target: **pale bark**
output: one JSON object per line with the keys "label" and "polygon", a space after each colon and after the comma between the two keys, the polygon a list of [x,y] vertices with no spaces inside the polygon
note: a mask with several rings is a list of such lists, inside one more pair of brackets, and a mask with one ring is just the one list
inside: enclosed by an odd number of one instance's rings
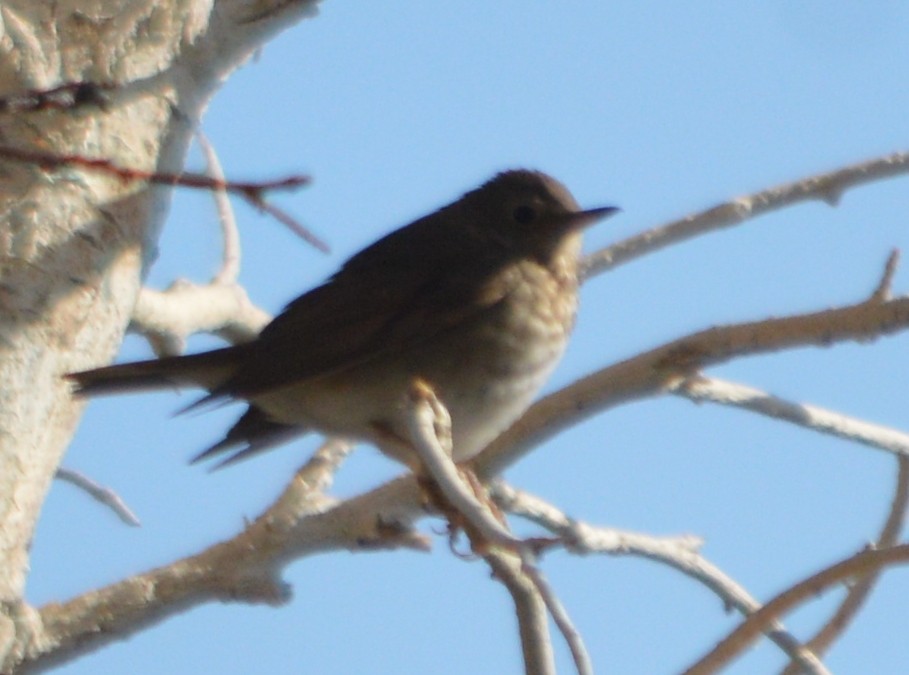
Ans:
{"label": "pale bark", "polygon": [[[7,160],[0,170],[0,441],[0,664],[15,661],[32,614],[22,611],[21,601],[28,565],[28,552],[40,506],[81,413],[81,405],[73,400],[61,374],[108,361],[117,350],[130,317],[168,205],[169,190],[70,167],[46,168]],[[277,30],[314,9],[315,1],[283,3],[197,0],[96,0],[92,2],[8,0],[0,8],[0,95],[51,88],[67,81],[113,85],[105,109],[90,105],[70,110],[19,111],[2,116],[0,144],[22,149],[107,159],[119,165],[149,170],[179,171],[195,125],[211,95],[224,78]]]}

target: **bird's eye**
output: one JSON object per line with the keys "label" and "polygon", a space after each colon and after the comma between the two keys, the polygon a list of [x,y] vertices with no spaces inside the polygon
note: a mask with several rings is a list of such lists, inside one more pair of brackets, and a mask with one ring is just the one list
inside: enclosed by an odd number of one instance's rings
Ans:
{"label": "bird's eye", "polygon": [[532,206],[522,205],[515,208],[512,214],[515,221],[521,224],[530,224],[537,216],[536,211]]}

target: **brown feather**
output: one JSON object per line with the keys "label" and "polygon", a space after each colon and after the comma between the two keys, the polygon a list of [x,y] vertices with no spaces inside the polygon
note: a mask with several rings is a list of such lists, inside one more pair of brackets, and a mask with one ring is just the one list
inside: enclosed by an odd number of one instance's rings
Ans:
{"label": "brown feather", "polygon": [[183,386],[213,388],[229,377],[243,357],[246,345],[241,345],[202,353],[114,365],[76,373],[69,373],[65,377],[76,384],[75,394],[89,396]]}

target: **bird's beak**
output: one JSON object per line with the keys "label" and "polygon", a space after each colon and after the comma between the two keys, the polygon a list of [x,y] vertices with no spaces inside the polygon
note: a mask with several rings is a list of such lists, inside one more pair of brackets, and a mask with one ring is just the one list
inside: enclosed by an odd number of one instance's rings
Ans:
{"label": "bird's beak", "polygon": [[584,228],[600,220],[611,216],[621,211],[620,207],[611,206],[607,206],[574,212],[565,215],[565,219],[561,223],[567,228]]}

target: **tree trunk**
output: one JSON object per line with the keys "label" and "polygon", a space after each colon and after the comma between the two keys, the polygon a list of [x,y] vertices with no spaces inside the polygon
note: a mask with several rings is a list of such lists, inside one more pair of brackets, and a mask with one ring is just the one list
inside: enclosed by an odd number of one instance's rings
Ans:
{"label": "tree trunk", "polygon": [[[120,344],[168,206],[170,190],[66,164],[48,165],[5,159],[0,164],[0,381],[0,632],[0,665],[15,663],[27,640],[29,618],[22,610],[30,542],[47,489],[79,419],[82,405],[73,399],[62,374],[110,361]],[[38,153],[102,159],[121,166],[153,171],[179,171],[197,122],[214,88],[272,34],[313,8],[314,2],[266,3],[193,0],[104,0],[48,3],[31,0],[6,0],[0,8],[0,96],[20,95],[31,90],[47,90],[72,81],[108,86],[105,105],[88,104],[64,109],[3,109],[0,146]]]}

